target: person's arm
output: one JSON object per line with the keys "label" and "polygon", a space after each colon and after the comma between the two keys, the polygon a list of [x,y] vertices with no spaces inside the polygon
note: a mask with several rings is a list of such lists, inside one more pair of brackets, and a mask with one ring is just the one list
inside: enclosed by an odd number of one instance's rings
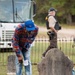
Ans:
{"label": "person's arm", "polygon": [[22,62],[22,58],[21,51],[19,47],[19,31],[16,27],[12,40],[13,51],[14,50],[16,54],[16,56],[17,56],[20,63]]}
{"label": "person's arm", "polygon": [[35,35],[31,38],[33,38],[32,41],[32,43],[35,39],[38,33],[39,28],[37,27],[36,26],[36,30],[34,30],[33,34]]}
{"label": "person's arm", "polygon": [[50,29],[56,33],[57,35],[57,30],[54,28],[56,21],[53,16],[50,16],[48,20],[49,21],[49,25]]}
{"label": "person's arm", "polygon": [[36,29],[30,34],[34,35],[30,38],[29,42],[32,43],[35,39],[38,33],[39,28],[37,26]]}
{"label": "person's arm", "polygon": [[36,29],[31,33],[32,37],[27,38],[27,43],[25,43],[25,47],[27,51],[28,50],[35,39],[38,33],[38,27],[36,27]]}
{"label": "person's arm", "polygon": [[36,37],[38,33],[39,28],[37,26],[36,29],[34,32],[34,37]]}
{"label": "person's arm", "polygon": [[53,27],[51,27],[49,28],[57,34],[57,30]]}

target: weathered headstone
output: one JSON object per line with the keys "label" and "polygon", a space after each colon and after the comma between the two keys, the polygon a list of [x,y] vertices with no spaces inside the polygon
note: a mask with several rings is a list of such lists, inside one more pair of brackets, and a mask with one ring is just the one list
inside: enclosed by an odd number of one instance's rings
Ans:
{"label": "weathered headstone", "polygon": [[73,63],[68,57],[64,55],[64,53],[60,50],[56,48],[52,48],[54,49],[50,49],[46,54],[45,58],[43,58],[41,62],[38,63],[38,69],[39,75],[72,75]]}
{"label": "weathered headstone", "polygon": [[16,75],[16,71],[15,64],[15,55],[9,55],[8,57],[7,70],[7,75]]}

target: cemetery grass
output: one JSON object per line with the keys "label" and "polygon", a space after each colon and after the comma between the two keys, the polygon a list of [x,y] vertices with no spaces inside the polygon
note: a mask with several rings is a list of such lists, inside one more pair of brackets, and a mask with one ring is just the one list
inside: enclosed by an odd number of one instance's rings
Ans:
{"label": "cemetery grass", "polygon": [[[48,42],[36,42],[34,46],[32,47],[31,54],[31,60],[33,64],[36,63],[36,64],[41,61],[41,57],[43,52],[45,51],[49,44]],[[61,49],[64,53],[66,55],[72,60],[75,65],[75,50],[74,52],[75,48],[72,48],[72,44],[74,43],[70,42],[66,42],[64,43],[63,41],[62,43],[58,43],[58,48],[60,49],[61,46]],[[2,52],[4,53],[0,53],[0,75],[6,75],[7,71],[7,57],[10,55],[15,54],[12,52]],[[32,71],[33,75],[39,75],[37,69],[37,65],[32,65],[32,69],[33,73]]]}

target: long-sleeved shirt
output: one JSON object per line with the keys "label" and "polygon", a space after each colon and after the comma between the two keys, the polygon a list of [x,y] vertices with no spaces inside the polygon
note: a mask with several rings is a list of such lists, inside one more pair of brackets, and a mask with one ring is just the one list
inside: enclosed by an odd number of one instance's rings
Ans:
{"label": "long-sleeved shirt", "polygon": [[34,40],[38,32],[38,28],[37,26],[33,32],[33,34],[28,34],[25,27],[25,24],[21,24],[19,25],[18,26],[15,30],[12,40],[12,42],[13,50],[17,53],[15,54],[19,57],[21,54],[21,52],[24,48],[24,50],[28,50],[30,47],[30,46]]}

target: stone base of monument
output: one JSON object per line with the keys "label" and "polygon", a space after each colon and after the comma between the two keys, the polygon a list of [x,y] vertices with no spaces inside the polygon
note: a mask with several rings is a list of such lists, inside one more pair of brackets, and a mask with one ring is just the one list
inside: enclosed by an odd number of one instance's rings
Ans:
{"label": "stone base of monument", "polygon": [[7,70],[7,75],[16,75],[16,71],[15,64],[15,55],[9,55],[8,57]]}
{"label": "stone base of monument", "polygon": [[51,49],[47,52],[45,57],[40,61],[42,62],[39,62],[37,66],[38,68],[39,75],[72,75],[72,71],[73,67],[74,66],[72,61],[66,56],[65,55],[62,51],[56,48],[52,48],[54,49]]}

